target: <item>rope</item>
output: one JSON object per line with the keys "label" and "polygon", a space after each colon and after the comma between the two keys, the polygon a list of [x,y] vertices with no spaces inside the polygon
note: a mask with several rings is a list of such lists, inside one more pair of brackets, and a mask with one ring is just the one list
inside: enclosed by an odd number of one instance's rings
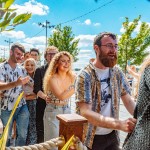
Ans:
{"label": "rope", "polygon": [[[43,143],[37,144],[26,146],[18,147],[20,146],[14,147],[6,147],[6,149],[4,150],[51,150],[55,147],[61,147],[65,145],[65,140],[63,136],[60,136],[60,137],[52,139]],[[87,147],[83,145],[83,144],[78,137],[74,137],[73,139],[73,143],[75,144],[72,145],[74,149],[75,148],[77,150],[87,150]]]}
{"label": "rope", "polygon": [[62,146],[65,144],[65,140],[63,136],[60,136],[60,137],[52,139],[43,143],[33,145],[25,146],[19,147],[21,146],[13,147],[6,147],[6,149],[4,150],[52,150],[52,148]]}

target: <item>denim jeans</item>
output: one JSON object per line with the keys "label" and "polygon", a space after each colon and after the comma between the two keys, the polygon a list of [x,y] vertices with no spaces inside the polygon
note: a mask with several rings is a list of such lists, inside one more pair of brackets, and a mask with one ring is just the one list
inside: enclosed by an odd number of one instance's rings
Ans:
{"label": "denim jeans", "polygon": [[[5,145],[10,146],[10,142],[12,130],[12,126],[15,119],[16,122],[16,126],[17,138],[15,142],[15,146],[24,146],[26,143],[27,132],[29,121],[29,112],[27,106],[28,105],[24,105],[16,109],[16,112],[15,112],[9,127],[9,130],[7,144]],[[1,114],[1,118],[2,120],[3,126],[6,126],[8,120],[11,113],[11,111],[6,110],[2,110]]]}
{"label": "denim jeans", "polygon": [[69,106],[68,105],[62,106],[56,106],[53,104],[47,104],[44,115],[44,141],[51,140],[49,139],[55,138],[59,136],[59,120],[55,117],[59,114],[70,114],[71,112],[71,110]]}

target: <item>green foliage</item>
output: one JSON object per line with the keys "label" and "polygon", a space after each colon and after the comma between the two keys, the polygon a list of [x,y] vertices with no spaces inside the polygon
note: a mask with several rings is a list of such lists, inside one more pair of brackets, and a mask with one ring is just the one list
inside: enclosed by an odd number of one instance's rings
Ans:
{"label": "green foliage", "polygon": [[0,0],[0,5],[1,7],[3,3],[3,8],[0,8],[0,16],[1,14],[0,23],[0,32],[6,31],[10,31],[14,29],[15,27],[16,26],[20,24],[22,24],[29,20],[31,17],[31,13],[26,13],[18,15],[17,14],[15,11],[16,11],[16,9],[12,9],[10,8],[11,6],[14,2],[14,0]]}
{"label": "green foliage", "polygon": [[14,3],[14,0],[9,0],[5,2],[4,8],[7,9]]}
{"label": "green foliage", "polygon": [[55,27],[55,30],[48,40],[48,45],[52,45],[56,46],[59,50],[60,51],[68,51],[73,57],[75,62],[76,61],[78,60],[77,57],[79,51],[78,47],[79,39],[75,39],[75,35],[72,32],[72,28],[68,26],[64,26],[62,29],[61,25],[59,25]]}
{"label": "green foliage", "polygon": [[4,58],[0,58],[0,63],[2,63],[5,59]]}
{"label": "green foliage", "polygon": [[135,33],[134,31],[138,25],[139,22],[141,18],[141,16],[139,16],[139,17],[133,20],[133,22],[129,22],[129,20],[128,18],[124,18],[127,20],[124,22],[123,23],[123,27],[125,31],[121,36],[118,43],[119,47],[118,56],[118,63],[120,66],[124,71],[126,74],[126,69],[128,59],[131,63],[131,65],[140,65],[143,61],[145,57],[149,54],[147,50],[146,50],[149,45],[150,47],[150,28],[148,24],[144,22],[141,22],[140,28],[138,33]]}

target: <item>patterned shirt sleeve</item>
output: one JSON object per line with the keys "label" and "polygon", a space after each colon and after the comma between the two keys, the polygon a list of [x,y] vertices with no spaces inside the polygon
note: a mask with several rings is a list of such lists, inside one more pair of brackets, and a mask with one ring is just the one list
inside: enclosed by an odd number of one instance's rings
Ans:
{"label": "patterned shirt sleeve", "polygon": [[121,96],[128,94],[131,94],[130,87],[130,86],[124,74],[121,70],[120,68],[119,71],[121,83],[120,84],[121,89],[120,87],[121,91]]}
{"label": "patterned shirt sleeve", "polygon": [[4,72],[2,64],[0,66],[0,81],[4,81],[5,80],[4,77]]}
{"label": "patterned shirt sleeve", "polygon": [[76,102],[83,102],[90,103],[92,102],[92,98],[91,91],[92,91],[91,86],[91,77],[87,72],[83,71],[77,76],[77,78],[75,84],[75,88]]}

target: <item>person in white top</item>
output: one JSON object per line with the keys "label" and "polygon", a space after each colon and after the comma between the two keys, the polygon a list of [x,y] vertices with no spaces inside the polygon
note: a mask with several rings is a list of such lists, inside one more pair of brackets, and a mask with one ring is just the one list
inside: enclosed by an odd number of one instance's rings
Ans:
{"label": "person in white top", "polygon": [[117,60],[117,54],[118,46],[117,42],[116,35],[108,32],[104,32],[97,35],[94,40],[93,47],[96,54],[96,58],[90,61],[90,64],[85,67],[80,73],[77,77],[75,84],[76,105],[76,109],[79,114],[85,117],[88,121],[88,125],[84,133],[83,137],[84,141],[83,142],[89,149],[96,150],[119,150],[119,139],[117,130],[121,130],[125,132],[129,132],[133,131],[136,123],[136,119],[132,118],[125,120],[119,120],[119,111],[120,97],[129,113],[133,115],[135,107],[135,102],[131,99],[130,95],[130,88],[122,71],[116,66]]}
{"label": "person in white top", "polygon": [[[11,46],[9,59],[5,62],[0,64],[0,83],[3,84],[3,83],[6,84],[10,82],[14,82],[17,81],[20,76],[22,77],[26,77],[27,76],[27,72],[26,71],[22,66],[18,64],[22,58],[23,54],[25,51],[24,47],[21,44],[17,43],[16,43]],[[15,142],[15,146],[21,146],[25,145],[26,141],[27,131],[29,119],[29,114],[25,98],[22,98],[16,111],[14,115],[10,124],[9,133],[8,137],[7,146],[10,146],[11,133],[12,129],[12,125],[15,119],[16,122],[17,132],[17,138]],[[4,127],[5,126],[6,126],[8,120],[15,103],[19,95],[23,90],[23,89],[22,85],[15,85],[17,86],[6,90],[3,90],[2,92],[3,96],[1,100],[1,119]]]}

